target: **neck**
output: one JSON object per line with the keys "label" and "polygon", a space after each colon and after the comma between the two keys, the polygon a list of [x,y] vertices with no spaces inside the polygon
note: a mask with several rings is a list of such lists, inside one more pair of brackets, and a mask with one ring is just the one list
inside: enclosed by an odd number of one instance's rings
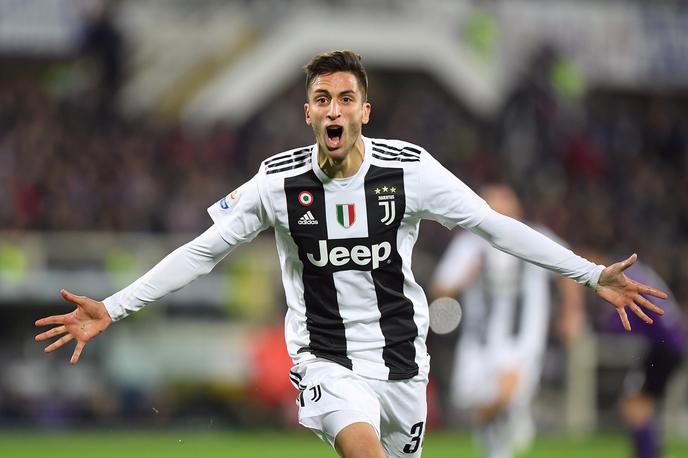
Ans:
{"label": "neck", "polygon": [[355,175],[362,165],[364,158],[364,144],[362,138],[359,137],[347,154],[342,158],[333,158],[326,153],[326,147],[318,146],[318,163],[322,171],[330,178],[346,178]]}

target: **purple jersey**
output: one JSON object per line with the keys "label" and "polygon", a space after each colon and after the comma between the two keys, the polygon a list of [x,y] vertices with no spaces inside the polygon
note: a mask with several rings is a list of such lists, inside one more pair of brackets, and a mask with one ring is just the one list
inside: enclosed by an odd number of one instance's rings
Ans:
{"label": "purple jersey", "polygon": [[[627,313],[633,333],[644,336],[653,344],[665,345],[678,352],[682,351],[685,344],[687,333],[686,327],[683,321],[682,313],[673,296],[659,276],[650,268],[638,262],[626,270],[626,274],[635,281],[649,285],[666,292],[670,296],[666,300],[644,295],[649,301],[662,308],[666,312],[662,317],[644,308],[643,311],[655,322],[651,325],[647,324],[631,311],[627,309]],[[602,307],[603,313],[598,323],[601,332],[625,333],[621,320],[613,307]]]}

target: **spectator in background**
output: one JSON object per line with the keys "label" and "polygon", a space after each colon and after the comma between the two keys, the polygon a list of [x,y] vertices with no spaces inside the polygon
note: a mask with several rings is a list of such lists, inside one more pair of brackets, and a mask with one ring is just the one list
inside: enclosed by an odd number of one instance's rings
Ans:
{"label": "spectator in background", "polygon": [[86,16],[82,41],[82,51],[84,55],[93,59],[96,65],[98,74],[98,83],[97,90],[99,115],[107,117],[112,114],[123,78],[124,56],[124,45],[123,36],[113,19],[114,10],[112,2],[104,0],[92,6]]}
{"label": "spectator in background", "polygon": [[[628,274],[639,281],[658,285],[670,295],[667,299],[646,297],[666,312],[661,319],[655,321],[655,325],[649,326],[633,317],[629,318],[636,335],[642,336],[646,344],[646,349],[643,357],[637,359],[638,365],[630,369],[624,381],[623,392],[619,402],[621,416],[627,426],[634,458],[659,458],[664,456],[662,433],[657,411],[665,397],[667,385],[684,360],[688,330],[681,310],[672,293],[653,269],[644,263],[636,263],[628,269]],[[619,326],[615,318],[599,308],[596,300],[593,308],[597,313],[595,321],[598,332],[624,334],[623,328]],[[598,262],[608,262],[611,260],[599,250],[588,250],[585,254]],[[651,311],[648,316],[657,317]]]}
{"label": "spectator in background", "polygon": [[[486,458],[505,458],[528,450],[536,432],[530,407],[539,383],[549,323],[550,293],[549,286],[552,276],[543,269],[495,249],[487,242],[474,234],[464,232],[457,235],[445,252],[434,274],[431,293],[434,298],[462,296],[463,319],[455,354],[450,390],[450,396],[455,407],[472,410],[481,450]],[[560,276],[557,281],[562,308],[563,325],[567,327],[575,326],[580,319],[583,306],[583,291],[572,281]],[[484,187],[481,194],[492,208],[515,219],[522,219],[522,205],[511,188],[503,184],[493,184]],[[538,231],[553,235],[539,226]]]}

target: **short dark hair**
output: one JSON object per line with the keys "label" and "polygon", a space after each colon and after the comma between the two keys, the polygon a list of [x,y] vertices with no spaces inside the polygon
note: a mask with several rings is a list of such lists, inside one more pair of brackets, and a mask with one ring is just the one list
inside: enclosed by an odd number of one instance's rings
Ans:
{"label": "short dark hair", "polygon": [[363,95],[363,101],[367,100],[368,82],[367,73],[362,63],[362,59],[360,55],[350,50],[337,50],[320,53],[313,57],[309,63],[304,66],[304,70],[306,74],[306,90],[307,92],[313,80],[320,75],[338,72],[350,72],[355,76],[362,91]]}

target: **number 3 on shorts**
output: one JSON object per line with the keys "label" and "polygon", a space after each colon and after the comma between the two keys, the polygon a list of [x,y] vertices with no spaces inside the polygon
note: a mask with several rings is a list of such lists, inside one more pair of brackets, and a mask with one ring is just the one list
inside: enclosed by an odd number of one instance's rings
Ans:
{"label": "number 3 on shorts", "polygon": [[403,449],[404,453],[415,453],[418,449],[421,444],[422,440],[424,426],[424,422],[418,422],[412,426],[410,432],[411,438],[410,443],[406,444]]}

